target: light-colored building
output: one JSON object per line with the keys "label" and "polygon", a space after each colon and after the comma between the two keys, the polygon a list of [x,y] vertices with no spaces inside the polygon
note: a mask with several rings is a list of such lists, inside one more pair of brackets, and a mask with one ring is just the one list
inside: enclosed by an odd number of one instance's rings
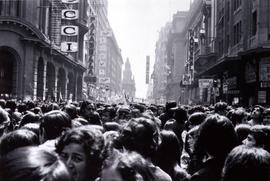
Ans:
{"label": "light-colored building", "polygon": [[[45,0],[39,1],[17,0],[11,0],[7,1],[1,0],[0,3],[0,97],[10,97],[20,99],[38,99],[43,100],[48,99],[56,101],[69,99],[78,100],[82,100],[82,77],[85,70],[83,57],[84,35],[88,30],[86,25],[87,19],[86,10],[89,6],[87,1],[82,0],[75,4],[69,5],[61,2],[61,0]],[[78,27],[78,35],[70,37],[62,34],[61,29],[65,25],[72,25]],[[78,10],[78,18],[72,20],[63,19],[62,10],[66,9],[71,6],[73,10]],[[67,52],[63,50],[61,44],[69,41],[77,45],[74,47],[69,47]],[[69,50],[71,48],[76,51],[74,53]]]}

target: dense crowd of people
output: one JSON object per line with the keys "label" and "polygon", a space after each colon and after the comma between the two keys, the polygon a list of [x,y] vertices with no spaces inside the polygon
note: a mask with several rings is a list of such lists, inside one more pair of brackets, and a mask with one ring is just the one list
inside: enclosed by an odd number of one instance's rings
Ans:
{"label": "dense crowd of people", "polygon": [[233,107],[224,102],[219,102],[212,106],[204,106],[200,105],[192,106],[178,105],[174,101],[168,102],[164,105],[148,105],[141,103],[132,103],[128,105],[96,103],[90,101],[62,103],[27,101],[29,102],[20,102],[12,100],[0,100],[0,181],[7,181],[190,181],[270,181],[270,109],[259,105],[247,108],[241,107]]}

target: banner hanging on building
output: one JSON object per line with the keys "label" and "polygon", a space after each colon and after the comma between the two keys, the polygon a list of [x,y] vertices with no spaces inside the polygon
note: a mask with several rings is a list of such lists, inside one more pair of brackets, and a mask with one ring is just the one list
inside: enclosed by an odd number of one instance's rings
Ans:
{"label": "banner hanging on building", "polygon": [[149,84],[149,76],[150,62],[150,56],[146,56],[146,84]]}

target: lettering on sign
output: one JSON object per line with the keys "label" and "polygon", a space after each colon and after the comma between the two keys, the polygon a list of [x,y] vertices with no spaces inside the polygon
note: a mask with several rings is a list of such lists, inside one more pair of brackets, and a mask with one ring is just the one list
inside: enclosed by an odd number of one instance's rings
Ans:
{"label": "lettering on sign", "polygon": [[66,9],[62,10],[62,19],[70,20],[74,20],[78,19],[78,10],[70,9]]}
{"label": "lettering on sign", "polygon": [[99,64],[100,67],[106,67],[106,62],[104,61],[100,61]]}
{"label": "lettering on sign", "polygon": [[61,29],[61,35],[68,36],[77,36],[78,34],[78,26],[66,25],[68,26],[62,26]]}
{"label": "lettering on sign", "polygon": [[64,52],[69,53],[73,52],[77,52],[78,50],[78,43],[76,42],[62,42],[61,45],[61,51]]}
{"label": "lettering on sign", "polygon": [[79,3],[79,0],[62,0],[62,3],[66,3],[71,4]]}
{"label": "lettering on sign", "polygon": [[199,88],[209,88],[213,86],[213,79],[199,79]]}
{"label": "lettering on sign", "polygon": [[110,78],[108,77],[102,77],[104,78],[99,78],[99,83],[104,84],[109,84],[110,82]]}
{"label": "lettering on sign", "polygon": [[99,72],[100,75],[105,75],[105,70],[104,69],[100,69]]}

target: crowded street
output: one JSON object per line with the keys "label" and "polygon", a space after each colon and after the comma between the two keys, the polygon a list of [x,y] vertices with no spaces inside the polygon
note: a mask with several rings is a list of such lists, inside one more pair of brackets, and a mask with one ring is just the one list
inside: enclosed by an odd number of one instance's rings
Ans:
{"label": "crowded street", "polygon": [[270,0],[96,0],[0,0],[0,181],[270,181],[270,12]]}

